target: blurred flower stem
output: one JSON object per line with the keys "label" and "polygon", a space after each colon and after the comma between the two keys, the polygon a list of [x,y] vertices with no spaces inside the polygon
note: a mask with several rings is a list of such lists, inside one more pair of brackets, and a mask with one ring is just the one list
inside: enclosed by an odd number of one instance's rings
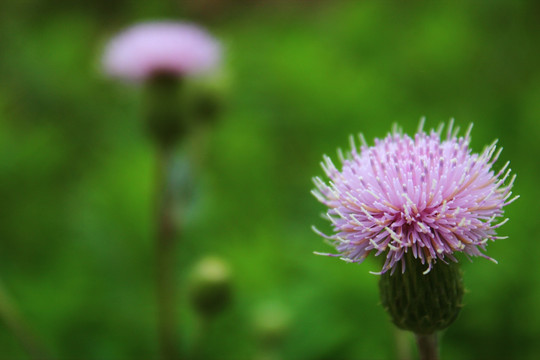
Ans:
{"label": "blurred flower stem", "polygon": [[175,243],[178,233],[173,214],[174,206],[172,190],[169,173],[172,166],[172,147],[158,147],[157,151],[156,188],[157,221],[156,238],[156,286],[158,306],[158,323],[161,353],[164,360],[178,359],[176,332],[176,313],[175,308],[176,300],[174,272],[175,254]]}
{"label": "blurred flower stem", "polygon": [[206,336],[209,331],[210,323],[212,319],[207,317],[198,317],[196,323],[195,335],[193,343],[193,347],[191,351],[191,356],[189,360],[205,360],[204,352],[207,338]]}
{"label": "blurred flower stem", "polygon": [[420,360],[439,360],[439,354],[437,334],[436,332],[431,334],[415,334]]}
{"label": "blurred flower stem", "polygon": [[11,299],[1,281],[0,282],[0,318],[5,322],[6,326],[14,335],[19,341],[32,360],[41,360],[50,359],[43,348],[40,344],[35,335],[25,323]]}
{"label": "blurred flower stem", "polygon": [[175,215],[175,186],[172,175],[174,162],[174,151],[179,142],[184,138],[186,126],[182,110],[181,95],[182,82],[180,78],[167,73],[157,73],[146,81],[147,128],[150,136],[154,141],[156,156],[155,202],[156,220],[156,241],[155,245],[156,261],[156,286],[158,313],[158,326],[161,356],[165,360],[179,359],[176,310],[176,282],[174,274],[176,247],[179,235],[179,230]]}

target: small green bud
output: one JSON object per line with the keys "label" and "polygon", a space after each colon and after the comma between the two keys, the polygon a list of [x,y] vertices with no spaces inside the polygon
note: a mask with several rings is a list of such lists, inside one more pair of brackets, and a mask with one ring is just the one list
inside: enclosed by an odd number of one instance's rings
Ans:
{"label": "small green bud", "polygon": [[220,258],[214,257],[205,257],[195,266],[192,277],[190,292],[191,301],[199,313],[205,316],[210,316],[218,313],[224,309],[230,302],[232,289],[231,288],[231,273],[228,264]]}
{"label": "small green bud", "polygon": [[222,111],[224,106],[224,102],[220,94],[210,91],[201,91],[198,95],[194,100],[193,108],[194,116],[197,119],[201,122],[211,124],[216,122],[219,117],[219,115]]}
{"label": "small green bud", "polygon": [[440,261],[433,264],[430,272],[424,274],[426,266],[409,252],[403,256],[406,263],[406,268],[404,273],[398,270],[392,275],[388,272],[382,274],[379,283],[380,293],[382,305],[390,315],[394,324],[402,329],[411,331],[417,334],[430,334],[448,327],[457,317],[461,309],[464,290],[461,272],[457,263],[446,264]]}
{"label": "small green bud", "polygon": [[289,329],[290,325],[290,314],[287,308],[279,302],[272,301],[268,301],[259,305],[254,312],[254,326],[255,330],[258,335],[263,346],[270,347],[274,346],[282,341]]}
{"label": "small green bud", "polygon": [[221,73],[210,76],[195,79],[186,84],[186,94],[190,117],[192,117],[197,124],[206,124],[213,125],[218,121],[226,106],[226,101],[229,91],[229,80],[226,74]]}

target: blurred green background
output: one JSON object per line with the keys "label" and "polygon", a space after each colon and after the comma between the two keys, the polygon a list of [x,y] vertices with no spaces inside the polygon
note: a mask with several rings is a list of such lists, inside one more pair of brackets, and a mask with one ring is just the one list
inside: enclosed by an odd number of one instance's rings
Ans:
{"label": "blurred green background", "polygon": [[[383,137],[396,122],[411,134],[423,115],[429,129],[454,116],[462,129],[474,122],[472,147],[477,152],[497,137],[504,149],[497,167],[509,160],[518,177],[513,191],[522,197],[506,209],[511,221],[498,232],[510,238],[489,245],[488,254],[499,261],[499,266],[483,259],[462,262],[468,291],[460,318],[442,336],[443,359],[537,359],[540,352],[540,248],[537,231],[539,210],[537,180],[540,173],[540,3],[536,1],[280,1],[214,0],[179,2],[126,1],[2,0],[0,11],[0,281],[30,327],[55,359],[148,359],[157,358],[156,313],[153,282],[152,205],[154,149],[144,135],[140,108],[141,92],[105,78],[100,72],[99,58],[106,40],[119,30],[140,20],[167,18],[191,19],[208,27],[226,46],[227,106],[219,123],[206,134],[205,162],[194,175],[193,199],[186,213],[178,251],[179,339],[186,352],[193,346],[198,320],[186,296],[191,268],[209,253],[229,262],[233,275],[233,298],[229,307],[208,326],[201,357],[209,359],[396,359],[394,330],[378,301],[377,276],[367,273],[380,267],[375,259],[359,266],[313,255],[312,251],[332,251],[309,227],[313,224],[326,231],[329,225],[318,215],[325,209],[310,195],[312,176],[322,175],[319,163],[324,153],[335,157],[337,147],[348,148],[348,134],[363,132],[366,138]],[[0,359],[25,359],[28,355],[2,321],[0,325]],[[188,158],[185,147],[177,152],[180,163]],[[270,344],[263,338],[273,331]]]}

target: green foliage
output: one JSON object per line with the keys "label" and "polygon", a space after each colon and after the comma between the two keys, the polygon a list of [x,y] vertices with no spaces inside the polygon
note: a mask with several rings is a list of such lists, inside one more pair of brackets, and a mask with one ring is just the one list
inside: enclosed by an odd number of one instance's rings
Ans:
{"label": "green foliage", "polygon": [[[230,263],[232,274],[231,304],[207,327],[205,358],[240,359],[267,357],[269,351],[284,359],[395,359],[392,327],[378,299],[377,278],[367,272],[380,268],[377,260],[358,266],[312,255],[312,251],[331,251],[309,226],[328,226],[318,215],[324,209],[310,194],[312,176],[323,174],[318,164],[324,152],[333,155],[337,147],[346,147],[348,135],[363,132],[367,140],[384,136],[396,122],[412,133],[422,115],[427,117],[427,128],[453,117],[462,128],[474,121],[472,147],[477,151],[497,137],[504,148],[499,166],[509,159],[518,177],[514,192],[523,196],[506,211],[512,220],[499,230],[510,239],[490,244],[488,254],[499,261],[498,266],[482,259],[462,264],[467,292],[460,318],[443,334],[442,358],[477,359],[535,359],[540,350],[540,296],[538,223],[537,180],[540,173],[540,67],[538,4],[534,1],[508,1],[438,2],[358,1],[298,2],[285,7],[268,2],[261,6],[229,9],[207,26],[225,42],[229,93],[221,122],[195,135],[178,151],[177,179],[192,184],[192,202],[185,214],[179,243],[177,273],[181,295],[179,340],[187,353],[194,346],[197,320],[186,293],[191,268],[206,255],[218,255]],[[52,2],[3,0],[0,26],[0,279],[24,316],[55,357],[83,359],[149,359],[157,357],[156,315],[153,280],[152,210],[154,155],[150,141],[144,135],[140,89],[118,85],[99,74],[99,58],[104,42],[114,32],[141,19],[171,16],[159,2]],[[284,335],[267,350],[257,331],[257,311],[270,301],[288,315]],[[24,359],[26,355],[12,334],[0,323],[0,359]]]}

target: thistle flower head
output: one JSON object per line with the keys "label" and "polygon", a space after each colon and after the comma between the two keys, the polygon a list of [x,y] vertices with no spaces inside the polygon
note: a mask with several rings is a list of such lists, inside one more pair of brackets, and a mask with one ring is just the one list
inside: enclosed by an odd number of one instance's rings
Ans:
{"label": "thistle flower head", "polygon": [[177,22],[150,22],[136,25],[124,31],[112,39],[107,45],[102,61],[106,73],[112,76],[121,78],[131,81],[139,81],[144,80],[157,73],[165,73],[178,76],[199,73],[211,70],[218,65],[221,55],[221,49],[219,43],[204,30],[196,25]]}
{"label": "thistle flower head", "polygon": [[409,252],[426,267],[426,274],[436,261],[456,261],[455,253],[461,252],[468,256],[481,256],[494,261],[483,253],[489,240],[501,239],[496,234],[495,230],[509,219],[503,219],[503,208],[518,197],[511,198],[511,189],[515,176],[508,181],[509,174],[508,163],[496,173],[492,168],[502,149],[497,150],[494,142],[480,154],[472,153],[469,147],[471,126],[465,135],[458,137],[458,129],[453,131],[451,121],[445,137],[441,138],[442,126],[427,133],[422,130],[423,120],[415,137],[410,137],[396,128],[385,139],[375,139],[375,146],[368,146],[361,135],[362,145],[359,152],[351,139],[352,150],[344,157],[340,151],[342,166],[340,171],[326,155],[321,165],[330,180],[327,184],[317,176],[314,180],[317,189],[312,191],[315,197],[329,208],[326,215],[334,227],[334,234],[327,236],[314,229],[319,234],[332,241],[340,254],[322,254],[330,256],[340,256],[344,261],[360,263],[371,253],[387,257],[379,274],[394,270],[400,265],[403,273],[405,269],[404,255]]}

